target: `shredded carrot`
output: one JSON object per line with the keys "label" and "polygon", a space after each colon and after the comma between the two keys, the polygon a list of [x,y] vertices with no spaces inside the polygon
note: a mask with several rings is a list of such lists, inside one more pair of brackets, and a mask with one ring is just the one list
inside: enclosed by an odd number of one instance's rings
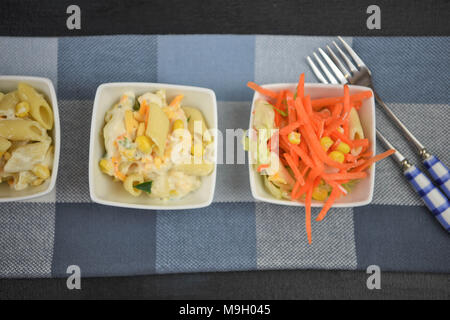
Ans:
{"label": "shredded carrot", "polygon": [[304,179],[299,169],[295,164],[293,158],[287,153],[286,153],[283,155],[290,167],[294,173],[295,177],[300,183],[302,185],[306,184],[305,183]]}
{"label": "shredded carrot", "polygon": [[[315,99],[311,101],[313,109],[315,110],[319,110],[324,107],[331,105],[333,105],[344,102],[344,98],[343,96],[341,97],[337,97],[325,98]],[[350,100],[351,102],[364,100],[365,99],[372,97],[372,91],[368,90],[366,91],[361,92],[351,95],[350,96]]]}
{"label": "shredded carrot", "polygon": [[123,173],[120,172],[119,167],[120,159],[116,157],[113,157],[112,160],[114,168],[114,173],[117,178],[122,181],[123,181],[127,178],[126,177]]}
{"label": "shredded carrot", "polygon": [[[390,155],[395,151],[391,150],[373,157],[370,148],[370,141],[366,139],[352,140],[349,134],[349,121],[351,108],[357,109],[361,107],[364,99],[372,97],[372,90],[351,94],[348,86],[344,84],[342,96],[317,99],[313,99],[305,92],[304,81],[304,74],[301,74],[294,93],[289,90],[282,90],[278,92],[263,88],[252,82],[247,83],[249,87],[265,96],[273,106],[276,112],[275,125],[279,130],[276,137],[278,142],[272,147],[275,135],[268,142],[271,151],[278,152],[281,164],[291,169],[295,182],[290,195],[292,201],[305,201],[305,224],[308,242],[312,241],[311,211],[313,190],[322,180],[333,189],[316,219],[321,222],[338,198],[348,193],[341,184],[354,180],[366,178],[368,174],[365,170],[373,163]],[[343,141],[353,148],[362,148],[360,154],[356,155],[349,153],[345,155],[343,163],[334,161],[322,147],[321,140],[325,136],[329,136],[335,141],[327,152],[336,150]],[[301,134],[300,144],[289,143],[288,135],[292,132],[297,132]],[[256,170],[261,171],[268,165],[260,165]]]}
{"label": "shredded carrot", "polygon": [[316,219],[316,221],[322,221],[326,216],[328,212],[340,194],[340,191],[338,187],[334,187],[330,195],[325,203]]}
{"label": "shredded carrot", "polygon": [[258,92],[263,95],[267,96],[273,99],[277,99],[278,95],[278,94],[268,89],[263,88],[260,86],[253,82],[248,82],[247,85],[250,88]]}
{"label": "shredded carrot", "polygon": [[391,149],[383,153],[376,155],[369,159],[365,161],[365,163],[359,167],[355,168],[353,172],[359,172],[364,170],[369,167],[374,163],[379,161],[395,153],[395,149]]}
{"label": "shredded carrot", "polygon": [[258,172],[260,173],[261,172],[265,169],[269,168],[271,166],[268,164],[262,164],[258,166],[257,171]]}
{"label": "shredded carrot", "polygon": [[182,100],[184,97],[184,95],[183,94],[179,94],[181,95],[177,95],[170,103],[169,106],[173,107],[179,105]]}

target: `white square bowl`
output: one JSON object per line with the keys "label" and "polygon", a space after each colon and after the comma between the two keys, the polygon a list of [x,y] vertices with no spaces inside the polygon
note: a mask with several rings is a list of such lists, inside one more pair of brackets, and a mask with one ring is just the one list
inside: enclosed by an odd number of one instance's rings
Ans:
{"label": "white square bowl", "polygon": [[[159,210],[185,210],[206,207],[212,203],[215,189],[216,179],[217,159],[215,159],[214,171],[210,176],[202,177],[202,186],[182,199],[165,201],[142,196],[134,197],[124,190],[122,183],[114,182],[112,178],[102,173],[98,164],[105,151],[101,132],[105,124],[104,120],[106,112],[119,100],[121,95],[127,91],[133,91],[137,96],[149,92],[154,92],[160,89],[165,89],[169,101],[180,93],[184,95],[183,104],[199,109],[203,114],[209,128],[214,130],[218,128],[217,103],[214,91],[204,88],[156,83],[107,83],[99,86],[96,93],[94,104],[91,128],[89,165],[89,183],[91,199],[95,202],[106,205],[138,209]],[[217,152],[217,139],[214,139],[214,148]]]}
{"label": "white square bowl", "polygon": [[0,76],[0,92],[4,93],[16,90],[19,83],[22,82],[29,84],[40,93],[44,94],[45,98],[50,104],[52,108],[54,116],[54,126],[51,132],[54,148],[54,160],[52,174],[51,178],[41,185],[37,187],[30,187],[21,191],[16,191],[10,188],[8,184],[4,183],[0,183],[0,203],[33,199],[39,197],[46,195],[54,189],[56,182],[58,170],[60,150],[60,123],[57,99],[55,90],[51,80],[46,78],[22,76]]}
{"label": "white square bowl", "polygon": [[[332,207],[355,207],[367,205],[372,201],[374,189],[375,173],[375,165],[372,165],[366,178],[362,179],[356,186],[354,190],[347,195],[338,199]],[[253,197],[260,201],[289,206],[298,206],[303,207],[305,203],[286,200],[279,200],[274,197],[266,190],[262,177],[256,170],[253,165],[249,165],[249,172],[251,189]],[[375,155],[376,141],[376,134],[375,103],[372,95],[372,97],[363,101],[363,105],[358,112],[364,132],[366,138],[368,138],[371,144],[371,150]],[[311,84],[305,84],[305,95],[310,95],[312,99],[324,98],[343,95],[343,85],[319,84],[313,83]],[[263,87],[276,92],[287,89],[293,92],[298,84],[294,83],[281,83],[277,84],[262,85]],[[252,128],[253,118],[253,112],[256,100],[265,98],[261,94],[255,92],[252,103],[249,128]],[[366,87],[349,85],[350,94],[371,90]],[[312,207],[319,207],[323,206],[323,202],[313,200]]]}

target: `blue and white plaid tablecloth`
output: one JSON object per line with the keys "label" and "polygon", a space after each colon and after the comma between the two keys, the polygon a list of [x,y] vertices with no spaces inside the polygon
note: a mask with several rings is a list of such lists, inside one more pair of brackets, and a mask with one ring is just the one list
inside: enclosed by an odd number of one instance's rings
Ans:
{"label": "blue and white plaid tablecloth", "polygon": [[[221,130],[247,127],[252,93],[246,86],[246,81],[253,80],[259,83],[296,82],[300,73],[305,72],[308,83],[317,81],[305,63],[305,57],[318,47],[330,42],[333,38],[296,36],[251,36],[182,35],[178,36],[116,36],[73,38],[0,38],[0,74],[44,76],[50,78],[57,88],[62,128],[62,145],[59,175],[55,191],[44,198],[26,202],[2,204],[0,208],[0,277],[52,277],[65,276],[68,265],[79,265],[84,276],[103,276],[187,272],[278,269],[364,269],[370,265],[379,265],[383,271],[401,271],[450,272],[450,237],[422,205],[418,196],[410,189],[397,166],[389,158],[377,165],[375,195],[372,205],[353,209],[333,209],[322,223],[313,222],[313,244],[308,246],[304,226],[304,210],[296,207],[284,207],[254,201],[251,196],[246,165],[220,165],[214,203],[208,208],[183,212],[166,212],[131,210],[104,206],[91,203],[88,190],[88,145],[94,93],[99,84],[112,81],[159,82],[200,86],[214,89],[218,98],[219,125]],[[450,110],[450,39],[446,37],[412,38],[346,38],[374,72],[376,89],[400,117],[443,162],[449,164]],[[377,122],[381,130],[416,164],[420,160],[382,112],[377,110]]]}

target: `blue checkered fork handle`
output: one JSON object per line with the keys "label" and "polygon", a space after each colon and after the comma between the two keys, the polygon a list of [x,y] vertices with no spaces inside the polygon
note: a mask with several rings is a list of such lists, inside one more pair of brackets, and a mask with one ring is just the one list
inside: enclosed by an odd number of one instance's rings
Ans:
{"label": "blue checkered fork handle", "polygon": [[450,202],[446,196],[433,184],[427,176],[420,171],[417,167],[413,165],[408,169],[404,173],[404,174],[413,187],[418,193],[421,197],[425,204],[440,223],[446,231],[450,232]]}
{"label": "blue checkered fork handle", "polygon": [[432,177],[432,178],[439,188],[446,194],[449,199],[450,197],[450,172],[448,168],[436,157],[432,155],[423,161],[424,165]]}

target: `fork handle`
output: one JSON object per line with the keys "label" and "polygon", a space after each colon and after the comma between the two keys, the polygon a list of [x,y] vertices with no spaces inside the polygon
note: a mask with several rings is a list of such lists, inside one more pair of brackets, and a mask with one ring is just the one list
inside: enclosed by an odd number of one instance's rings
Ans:
{"label": "fork handle", "polygon": [[370,88],[373,90],[375,99],[378,104],[383,108],[388,115],[395,123],[406,137],[417,149],[420,155],[422,156],[422,153],[425,152],[425,148],[423,144],[412,134],[402,122],[392,111],[383,101],[379,95],[376,92],[373,87]]}
{"label": "fork handle", "polygon": [[422,173],[416,166],[412,165],[403,172],[405,176],[415,190],[421,197],[427,207],[433,215],[439,222],[447,232],[450,232],[450,202],[448,198],[442,194],[438,188],[431,182],[427,176],[423,173]]}
{"label": "fork handle", "polygon": [[430,174],[433,180],[436,184],[446,195],[450,200],[450,172],[447,166],[439,160],[436,156],[431,155],[423,161],[424,165]]}

